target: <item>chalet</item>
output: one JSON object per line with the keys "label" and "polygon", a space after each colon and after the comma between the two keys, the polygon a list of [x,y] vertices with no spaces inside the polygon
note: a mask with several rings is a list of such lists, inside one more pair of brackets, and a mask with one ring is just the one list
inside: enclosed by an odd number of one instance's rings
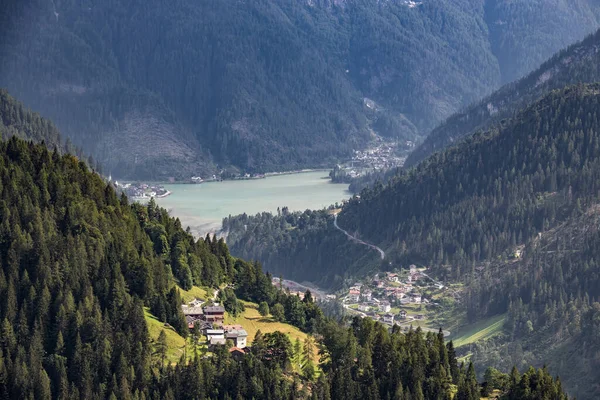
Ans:
{"label": "chalet", "polygon": [[417,273],[417,269],[416,265],[413,264],[409,266],[409,271],[411,275]]}
{"label": "chalet", "polygon": [[417,314],[419,315],[416,315],[415,319],[420,320],[426,319],[424,318],[426,317],[422,314]]}
{"label": "chalet", "polygon": [[388,313],[383,316],[383,321],[386,323],[393,324],[394,322],[394,316],[395,315]]}
{"label": "chalet", "polygon": [[[213,329],[213,323],[202,320],[196,320],[193,325],[195,325],[197,325],[200,331],[204,333],[205,334],[207,330],[212,329]],[[192,327],[191,329],[193,329],[193,326]]]}
{"label": "chalet", "polygon": [[401,310],[398,315],[400,319],[406,319],[407,316],[407,312],[405,310]]}
{"label": "chalet", "polygon": [[387,276],[388,280],[392,282],[399,282],[399,279],[398,274],[394,273],[388,273]]}
{"label": "chalet", "polygon": [[195,319],[187,315],[186,314],[185,321],[186,322],[187,322],[189,330],[195,329],[193,328],[198,325],[198,330],[199,328],[202,333],[208,329],[212,329],[212,324],[208,322],[204,321],[200,319]]}
{"label": "chalet", "polygon": [[385,301],[382,301],[379,307],[380,311],[386,312],[386,313],[390,311],[391,310],[391,306],[389,302]]}
{"label": "chalet", "polygon": [[204,315],[204,319],[208,322],[222,322],[224,319],[224,315],[225,311],[224,307],[220,306],[208,306],[203,308]]}
{"label": "chalet", "polygon": [[419,304],[421,303],[422,299],[421,294],[417,293],[416,293],[412,295],[412,302]]}
{"label": "chalet", "polygon": [[205,332],[209,346],[224,345],[226,342],[225,333],[223,329],[207,329]]}
{"label": "chalet", "polygon": [[233,340],[235,346],[242,349],[246,347],[247,343],[247,336],[248,336],[247,332],[243,329],[232,329],[234,330],[227,331],[225,334],[226,339],[229,340]]}
{"label": "chalet", "polygon": [[370,310],[370,307],[368,305],[364,304],[360,304],[358,307],[358,310],[361,311],[366,312]]}
{"label": "chalet", "polygon": [[217,338],[225,338],[225,331],[222,329],[206,329],[205,332],[205,334],[209,340],[214,337]]}
{"label": "chalet", "polygon": [[184,316],[188,317],[188,316],[195,319],[199,319],[202,318],[203,314],[203,310],[201,306],[194,306],[182,305],[182,311],[184,315]]}

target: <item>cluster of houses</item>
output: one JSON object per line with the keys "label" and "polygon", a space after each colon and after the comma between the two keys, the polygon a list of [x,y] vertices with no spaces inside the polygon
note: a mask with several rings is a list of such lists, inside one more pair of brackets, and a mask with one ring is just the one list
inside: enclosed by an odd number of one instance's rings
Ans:
{"label": "cluster of houses", "polygon": [[417,319],[424,319],[424,315],[408,316],[405,310],[401,310],[395,315],[390,312],[392,308],[392,304],[399,305],[414,305],[429,304],[428,300],[423,298],[415,284],[424,277],[414,265],[410,265],[408,274],[404,273],[387,272],[384,276],[375,276],[370,284],[356,283],[349,289],[344,301],[347,304],[357,304],[356,309],[367,316],[377,320],[393,325],[396,320]]}
{"label": "cluster of houses", "polygon": [[201,300],[197,299],[186,305],[182,305],[182,310],[185,316],[190,330],[197,328],[206,336],[209,348],[216,346],[225,345],[227,340],[231,340],[235,346],[229,351],[238,353],[245,352],[247,345],[247,339],[248,335],[245,329],[240,325],[224,325],[225,310],[223,306],[217,304],[211,305],[204,305]]}
{"label": "cluster of houses", "polygon": [[154,197],[159,198],[168,196],[171,193],[161,185],[151,185],[144,183],[128,183],[120,184],[117,180],[113,183],[116,187],[122,190],[131,198],[135,200],[148,200]]}

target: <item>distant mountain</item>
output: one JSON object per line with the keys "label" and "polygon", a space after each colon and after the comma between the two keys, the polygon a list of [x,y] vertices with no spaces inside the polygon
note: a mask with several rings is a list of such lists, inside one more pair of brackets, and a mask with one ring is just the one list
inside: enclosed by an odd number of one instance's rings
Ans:
{"label": "distant mountain", "polygon": [[145,178],[186,177],[214,172],[217,167],[232,166],[253,172],[329,165],[369,142],[372,132],[414,141],[454,112],[480,98],[507,80],[523,75],[555,51],[597,29],[600,6],[595,0],[557,1],[432,1],[324,0],[190,1],[124,0],[90,1],[5,0],[0,14],[0,86],[4,86],[31,107],[52,118],[64,133],[119,176]]}
{"label": "distant mountain", "polygon": [[492,125],[512,116],[517,111],[552,90],[562,88],[567,85],[581,82],[588,83],[600,81],[600,30],[581,42],[573,45],[557,54],[543,64],[535,71],[517,82],[506,85],[494,93],[464,110],[453,115],[432,131],[422,144],[411,153],[406,161],[406,166],[413,166],[433,153],[480,129],[486,129]]}

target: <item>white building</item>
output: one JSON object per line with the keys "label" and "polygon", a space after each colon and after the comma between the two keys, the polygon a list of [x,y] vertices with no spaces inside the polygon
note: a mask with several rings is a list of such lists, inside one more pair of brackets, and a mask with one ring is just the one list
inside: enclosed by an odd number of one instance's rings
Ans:
{"label": "white building", "polygon": [[232,329],[234,330],[229,330],[226,334],[226,339],[235,341],[234,342],[235,346],[241,349],[245,348],[247,345],[247,336],[248,336],[247,332],[243,329]]}
{"label": "white building", "polygon": [[389,302],[385,301],[386,302],[381,302],[379,308],[382,311],[387,313],[388,312],[391,310],[391,306]]}

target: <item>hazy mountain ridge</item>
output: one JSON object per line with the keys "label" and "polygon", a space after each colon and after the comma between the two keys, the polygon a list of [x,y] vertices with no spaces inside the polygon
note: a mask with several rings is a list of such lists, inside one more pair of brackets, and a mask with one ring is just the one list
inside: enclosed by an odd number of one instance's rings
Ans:
{"label": "hazy mountain ridge", "polygon": [[549,91],[580,82],[586,83],[600,81],[600,30],[579,43],[575,44],[560,52],[544,63],[535,71],[518,81],[506,85],[494,93],[461,112],[455,114],[431,132],[420,146],[415,149],[409,156],[406,162],[406,166],[413,166],[433,153],[480,129],[485,129],[505,118],[509,118],[516,112]]}
{"label": "hazy mountain ridge", "polygon": [[[52,118],[61,130],[119,175],[137,175],[148,169],[144,176],[163,178],[170,176],[185,177],[194,171],[204,173],[229,164],[254,172],[313,166],[328,166],[366,144],[370,137],[369,130],[394,125],[394,133],[384,128],[379,133],[413,141],[455,111],[490,92],[503,81],[499,60],[504,56],[495,53],[490,35],[487,4],[480,0],[420,2],[360,0],[299,2],[287,0],[196,2],[176,1],[169,4],[110,0],[103,3],[37,0],[29,2],[8,1],[0,17],[2,23],[0,83],[31,107]],[[119,149],[112,138],[129,115],[143,115],[153,103],[151,119],[172,123],[172,136],[180,154],[195,153],[176,164],[168,149],[164,155],[149,137],[154,134],[151,124],[134,148]],[[598,7],[587,0],[578,0],[566,17],[551,8],[540,8],[544,21],[562,21],[565,30],[556,32],[556,38],[545,38],[544,45],[556,51],[564,42],[578,39],[581,32],[595,29],[593,16]],[[521,36],[535,38],[540,21],[531,24],[509,8],[498,6],[493,16],[502,15],[516,26],[522,26]],[[504,53],[528,60],[519,72],[540,61],[542,52],[527,47]],[[376,114],[362,104],[365,96],[375,101],[386,111]],[[137,162],[135,154],[152,153],[152,159]]]}

